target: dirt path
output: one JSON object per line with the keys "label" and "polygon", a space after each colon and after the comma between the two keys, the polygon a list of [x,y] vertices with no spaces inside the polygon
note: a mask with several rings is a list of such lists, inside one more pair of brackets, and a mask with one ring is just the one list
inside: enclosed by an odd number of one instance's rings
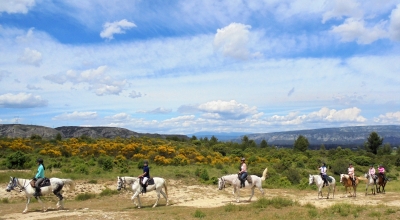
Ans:
{"label": "dirt path", "polygon": [[[30,204],[30,211],[26,214],[21,213],[25,206],[24,195],[18,191],[6,192],[4,184],[0,188],[0,199],[7,198],[11,201],[18,201],[12,204],[14,210],[7,210],[7,208],[0,210],[0,219],[39,219],[65,218],[74,216],[80,219],[84,219],[99,218],[103,219],[132,218],[127,211],[121,211],[119,206],[124,205],[134,206],[131,201],[132,192],[125,190],[115,197],[115,204],[111,204],[104,210],[99,209],[99,207],[90,200],[73,203],[67,203],[74,199],[77,194],[90,192],[98,194],[103,190],[107,188],[116,189],[116,182],[105,182],[96,184],[92,184],[81,181],[77,181],[75,192],[64,192],[64,196],[67,199],[66,210],[56,210],[55,207],[56,196],[50,196],[45,198],[49,211],[44,215],[40,210],[40,206],[37,202]],[[393,206],[400,207],[400,202],[398,199],[400,193],[387,192],[386,194],[370,195],[366,196],[360,187],[357,198],[348,198],[344,196],[344,189],[338,186],[339,191],[336,192],[334,199],[317,199],[317,191],[307,191],[276,189],[265,189],[265,198],[272,198],[278,196],[293,199],[303,205],[308,203],[320,207],[325,207],[338,203],[344,202],[359,205],[375,205],[384,204],[388,206]],[[206,208],[222,206],[235,201],[232,192],[232,186],[222,190],[218,190],[216,186],[195,185],[187,186],[178,181],[170,180],[168,183],[168,192],[171,206],[186,206],[202,208]],[[146,203],[147,207],[155,202],[157,196],[153,191],[141,196],[142,203]],[[249,204],[246,200],[250,197],[251,189],[241,190],[241,204]],[[263,195],[256,189],[252,201],[255,201]],[[161,195],[159,205],[164,207],[165,201]],[[322,192],[326,196],[327,190]],[[6,203],[1,207],[8,207]],[[79,207],[70,207],[74,205]]]}

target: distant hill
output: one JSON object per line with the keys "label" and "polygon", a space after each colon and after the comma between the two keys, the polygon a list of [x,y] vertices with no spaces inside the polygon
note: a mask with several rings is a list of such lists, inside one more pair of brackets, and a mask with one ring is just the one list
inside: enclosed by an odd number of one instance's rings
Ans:
{"label": "distant hill", "polygon": [[[379,136],[384,138],[384,143],[390,143],[392,147],[396,147],[400,145],[400,126],[396,125],[384,125],[382,126],[358,126],[334,128],[327,128],[307,130],[303,130],[280,132],[269,133],[247,134],[248,138],[258,143],[265,139],[269,145],[288,147],[292,147],[295,141],[299,135],[302,135],[308,139],[311,149],[319,149],[320,145],[324,144],[326,148],[341,146],[344,147],[352,147],[363,146],[372,131],[377,132]],[[241,142],[242,136],[230,141],[237,142]]]}
{"label": "distant hill", "polygon": [[124,128],[112,127],[91,127],[69,126],[58,127],[53,129],[48,127],[42,126],[33,125],[13,124],[4,124],[0,126],[0,137],[17,138],[19,137],[24,138],[28,138],[34,135],[38,135],[45,139],[50,139],[55,138],[59,132],[63,138],[68,138],[86,136],[92,138],[113,138],[120,137],[122,138],[139,137],[145,136],[155,138],[161,138],[165,139],[169,137],[171,138],[175,137],[186,140],[189,138],[185,135],[161,134],[139,133]]}
{"label": "distant hill", "polygon": [[202,132],[198,132],[193,134],[189,134],[186,136],[192,137],[193,135],[197,137],[198,139],[207,137],[209,139],[213,136],[217,138],[220,141],[229,141],[233,139],[235,139],[241,136],[246,135],[246,133],[240,132]]}

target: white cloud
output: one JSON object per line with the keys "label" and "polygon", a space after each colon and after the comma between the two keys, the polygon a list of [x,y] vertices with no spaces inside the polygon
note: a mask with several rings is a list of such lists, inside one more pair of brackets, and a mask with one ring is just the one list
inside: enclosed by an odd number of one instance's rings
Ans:
{"label": "white cloud", "polygon": [[47,106],[48,102],[48,101],[41,98],[40,96],[36,95],[36,96],[30,93],[20,93],[16,94],[8,93],[6,94],[0,95],[0,107],[5,108],[31,108]]}
{"label": "white cloud", "polygon": [[126,113],[119,113],[117,114],[116,114],[112,116],[106,116],[105,119],[108,119],[114,121],[126,121],[131,119],[130,115]]}
{"label": "white cloud", "polygon": [[103,29],[101,33],[100,34],[101,38],[106,38],[110,40],[113,39],[113,35],[116,34],[121,34],[126,32],[124,31],[132,28],[137,26],[134,23],[130,22],[125,19],[118,21],[110,23],[111,22],[107,22],[103,25]]}
{"label": "white cloud", "polygon": [[363,14],[363,12],[359,6],[361,5],[355,0],[330,0],[326,2],[328,6],[327,7],[333,9],[328,11],[323,14],[322,23],[324,23],[329,20],[333,18],[336,18],[341,19],[343,16],[357,18],[362,18]]}
{"label": "white cloud", "polygon": [[389,112],[384,115],[379,115],[379,117],[374,118],[374,122],[380,123],[383,124],[399,124],[400,122],[400,111],[396,111],[398,112]]}
{"label": "white cloud", "polygon": [[342,121],[351,122],[363,122],[367,121],[367,119],[360,115],[361,111],[360,109],[356,107],[339,110],[331,109],[324,107],[317,112],[313,112],[309,114],[304,117],[304,120],[309,121],[319,121],[338,122]]}
{"label": "white cloud", "polygon": [[3,0],[1,1],[0,2],[0,13],[3,12],[5,12],[9,14],[16,13],[21,13],[26,14],[30,8],[32,8],[35,4],[35,0]]}
{"label": "white cloud", "polygon": [[81,112],[75,111],[72,113],[66,113],[59,115],[56,116],[51,119],[54,120],[61,120],[65,121],[74,120],[93,120],[97,119],[98,114],[96,113],[98,112]]}
{"label": "white cloud", "polygon": [[26,88],[30,90],[42,90],[42,88],[41,87],[37,87],[33,85],[29,84],[28,84]]}
{"label": "white cloud", "polygon": [[40,65],[42,61],[42,54],[39,52],[35,50],[29,48],[25,48],[24,53],[20,56],[18,60],[23,63],[36,66],[40,66]]}
{"label": "white cloud", "polygon": [[400,41],[400,4],[398,5],[397,5],[396,9],[392,10],[390,17],[390,23],[389,30],[390,36],[392,40]]}
{"label": "white cloud", "polygon": [[171,109],[167,109],[162,107],[159,107],[153,110],[147,111],[138,111],[138,113],[142,113],[157,114],[166,114],[172,112],[172,110]]}
{"label": "white cloud", "polygon": [[142,97],[142,94],[140,92],[132,91],[129,95],[130,98],[137,98]]}
{"label": "white cloud", "polygon": [[254,114],[258,113],[257,108],[255,107],[249,107],[248,105],[239,103],[234,100],[228,101],[223,101],[219,100],[217,101],[213,101],[202,104],[201,104],[196,108],[200,111],[206,113],[202,116],[207,117],[209,117],[223,119],[240,119],[248,117]]}
{"label": "white cloud", "polygon": [[81,72],[78,72],[74,70],[69,70],[64,74],[52,74],[44,76],[43,78],[58,84],[63,84],[69,81],[70,82],[76,85],[81,83],[85,83],[89,85],[90,90],[94,90],[96,95],[100,96],[107,95],[119,95],[122,91],[127,83],[126,80],[119,81],[115,80],[111,77],[105,74],[107,71],[107,66],[100,66],[96,69],[91,69],[85,70]]}
{"label": "white cloud", "polygon": [[220,51],[224,56],[244,60],[249,58],[250,54],[248,47],[249,39],[249,30],[252,26],[238,23],[231,23],[231,24],[221,29],[218,29],[214,39],[214,43],[213,43],[215,51]]}
{"label": "white cloud", "polygon": [[341,41],[346,42],[355,41],[359,44],[369,44],[379,39],[388,37],[388,33],[384,28],[386,22],[381,22],[372,27],[365,27],[364,20],[360,20],[352,18],[345,19],[345,23],[338,26],[332,26],[331,32],[340,36],[341,37]]}

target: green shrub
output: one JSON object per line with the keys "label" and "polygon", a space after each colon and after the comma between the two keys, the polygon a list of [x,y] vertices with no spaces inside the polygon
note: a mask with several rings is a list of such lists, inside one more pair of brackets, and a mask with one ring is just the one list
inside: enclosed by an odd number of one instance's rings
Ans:
{"label": "green shrub", "polygon": [[236,205],[234,205],[231,203],[230,203],[224,206],[225,213],[226,212],[231,212],[236,211]]}
{"label": "green shrub", "polygon": [[87,166],[83,164],[79,165],[74,169],[75,173],[78,173],[87,175],[89,174],[89,170]]}
{"label": "green shrub", "polygon": [[318,216],[318,211],[315,209],[312,209],[308,210],[308,213],[309,217],[314,218]]}
{"label": "green shrub", "polygon": [[81,194],[78,194],[75,198],[75,200],[79,201],[83,201],[91,199],[96,197],[96,194],[92,193],[85,193]]}
{"label": "green shrub", "polygon": [[206,216],[205,213],[199,210],[196,210],[194,214],[194,217],[197,218],[204,218]]}
{"label": "green shrub", "polygon": [[112,170],[114,165],[113,161],[114,160],[110,157],[103,156],[98,159],[98,165],[105,171],[110,171]]}
{"label": "green shrub", "polygon": [[104,189],[100,194],[100,196],[109,196],[114,195],[120,193],[116,190],[112,190],[108,188]]}
{"label": "green shrub", "polygon": [[278,209],[285,207],[292,206],[296,204],[293,200],[279,197],[275,197],[271,199],[262,198],[258,199],[254,204],[253,202],[253,207],[258,208],[265,208],[269,206],[272,206]]}
{"label": "green shrub", "polygon": [[301,177],[299,171],[295,169],[291,168],[289,169],[285,172],[287,178],[292,184],[296,184],[300,183]]}
{"label": "green shrub", "polygon": [[395,213],[396,213],[396,210],[390,208],[385,210],[385,214],[388,215]]}
{"label": "green shrub", "polygon": [[199,177],[204,181],[208,181],[209,179],[209,175],[207,170],[203,168],[201,169],[202,168],[197,168],[195,171],[195,175]]}
{"label": "green shrub", "polygon": [[1,202],[2,203],[6,203],[4,204],[8,203],[7,204],[9,203],[9,199],[7,198],[3,198],[0,200]]}
{"label": "green shrub", "polygon": [[28,158],[26,154],[20,151],[16,151],[18,152],[13,153],[8,156],[7,155],[6,161],[6,165],[8,169],[20,169],[25,168],[25,163],[27,162]]}
{"label": "green shrub", "polygon": [[129,172],[129,168],[127,167],[123,167],[122,169],[121,167],[120,173],[128,173]]}

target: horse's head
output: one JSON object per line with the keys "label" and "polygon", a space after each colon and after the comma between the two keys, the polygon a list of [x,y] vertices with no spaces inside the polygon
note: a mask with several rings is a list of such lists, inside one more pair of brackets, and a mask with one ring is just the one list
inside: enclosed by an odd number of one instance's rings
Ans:
{"label": "horse's head", "polygon": [[309,177],[309,185],[310,185],[314,183],[314,179],[313,175],[310,174]]}
{"label": "horse's head", "polygon": [[6,191],[9,192],[12,190],[14,190],[14,189],[17,185],[17,178],[15,177],[10,177],[10,180],[6,188]]}
{"label": "horse's head", "polygon": [[224,188],[225,188],[225,180],[222,178],[218,178],[218,189],[221,190]]}
{"label": "horse's head", "polygon": [[369,174],[367,172],[366,174],[365,172],[364,177],[368,179],[369,178]]}
{"label": "horse's head", "polygon": [[118,191],[122,189],[120,188],[125,188],[125,180],[121,177],[118,176],[117,179],[117,189]]}
{"label": "horse's head", "polygon": [[344,174],[340,174],[340,183],[342,183],[343,182]]}

